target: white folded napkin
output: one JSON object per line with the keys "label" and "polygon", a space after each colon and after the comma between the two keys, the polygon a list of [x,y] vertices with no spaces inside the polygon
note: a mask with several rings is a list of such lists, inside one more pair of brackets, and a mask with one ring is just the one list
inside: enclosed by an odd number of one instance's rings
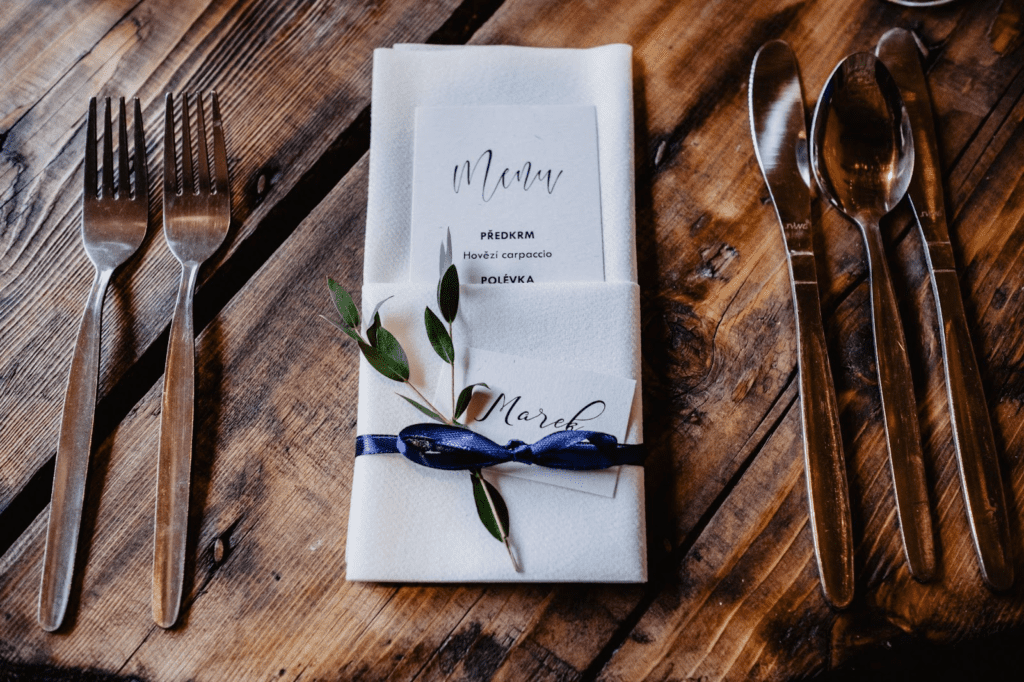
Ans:
{"label": "white folded napkin", "polygon": [[[417,106],[528,105],[593,105],[596,109],[605,282],[506,285],[463,285],[455,329],[456,351],[470,346],[635,379],[637,383],[626,442],[642,442],[639,337],[639,296],[636,282],[631,47],[622,44],[579,50],[486,46],[443,48],[400,44],[393,49],[377,49],[374,56],[370,164],[362,304],[367,315],[380,300],[394,295],[380,310],[384,326],[395,334],[409,355],[413,383],[431,390],[442,364],[427,342],[422,323],[424,306],[435,306],[435,287],[409,281],[409,268],[414,113]],[[502,475],[498,485],[510,512],[510,537],[523,571],[516,573],[503,546],[490,535],[477,518],[468,472],[432,470],[395,455],[363,455],[355,461],[347,546],[347,579],[414,582],[523,581],[640,582],[647,580],[643,468],[623,465],[613,499]],[[357,433],[396,434],[406,426],[428,420],[394,392],[405,388],[379,375],[361,358]]]}

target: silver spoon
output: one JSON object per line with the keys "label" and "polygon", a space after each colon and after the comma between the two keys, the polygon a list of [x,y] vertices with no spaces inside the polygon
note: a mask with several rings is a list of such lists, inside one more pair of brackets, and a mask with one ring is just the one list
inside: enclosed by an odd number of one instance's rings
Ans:
{"label": "silver spoon", "polygon": [[891,3],[911,7],[928,7],[948,4],[954,0],[887,0]]}
{"label": "silver spoon", "polygon": [[934,541],[927,493],[916,406],[904,334],[879,227],[879,220],[897,205],[908,189],[914,166],[914,147],[908,116],[896,84],[884,65],[871,53],[860,53],[849,56],[834,69],[818,100],[812,123],[811,169],[824,195],[861,228],[867,252],[875,353],[887,445],[904,548],[911,574],[921,582],[933,578],[935,567]]}

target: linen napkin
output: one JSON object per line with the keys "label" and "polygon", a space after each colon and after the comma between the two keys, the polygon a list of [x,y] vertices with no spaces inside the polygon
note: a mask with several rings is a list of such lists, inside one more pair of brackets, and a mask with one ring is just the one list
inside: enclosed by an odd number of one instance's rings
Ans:
{"label": "linen napkin", "polygon": [[[463,284],[455,328],[456,350],[470,346],[637,380],[626,442],[642,443],[639,337],[639,291],[636,283],[631,48],[623,44],[580,50],[496,46],[442,47],[399,45],[374,51],[371,146],[362,305],[366,316],[380,300],[393,296],[380,310],[384,326],[397,337],[409,356],[413,383],[429,390],[443,363],[431,349],[422,328],[424,306],[436,304],[434,286],[410,282],[410,239],[414,116],[418,106],[529,105],[592,105],[596,109],[605,282],[531,284],[514,286]],[[411,582],[528,581],[637,582],[646,581],[646,540],[642,467],[622,466],[614,497],[604,497],[507,476],[484,475],[497,482],[510,514],[510,538],[522,570],[516,573],[504,549],[478,521],[467,471],[438,471],[414,464],[397,454],[359,456],[355,461],[347,546],[348,580]],[[401,386],[381,376],[361,358],[357,434],[396,434],[406,426],[427,420],[395,393]]]}

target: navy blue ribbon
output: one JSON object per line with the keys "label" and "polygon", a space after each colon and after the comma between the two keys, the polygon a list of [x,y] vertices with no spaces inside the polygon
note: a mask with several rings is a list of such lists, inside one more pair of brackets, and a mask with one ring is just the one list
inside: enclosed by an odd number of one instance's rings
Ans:
{"label": "navy blue ribbon", "polygon": [[466,429],[439,424],[414,424],[402,430],[399,435],[358,435],[356,442],[356,456],[369,454],[400,453],[412,462],[436,469],[461,470],[482,468],[506,462],[520,462],[558,469],[573,470],[591,470],[626,464],[641,465],[646,454],[642,444],[619,444],[614,436],[594,431],[570,430],[555,432],[530,445],[518,440],[511,440],[504,447],[479,434]]}

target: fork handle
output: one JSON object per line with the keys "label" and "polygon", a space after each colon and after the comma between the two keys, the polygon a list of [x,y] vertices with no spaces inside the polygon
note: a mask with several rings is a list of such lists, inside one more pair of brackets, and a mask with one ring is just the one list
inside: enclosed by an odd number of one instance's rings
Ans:
{"label": "fork handle", "polygon": [[199,264],[185,263],[183,269],[171,325],[164,380],[158,462],[154,549],[153,595],[153,617],[158,626],[169,628],[176,622],[181,601],[187,533],[194,408],[194,359],[193,294]]}
{"label": "fork handle", "polygon": [[45,631],[54,631],[60,626],[68,604],[82,513],[95,412],[100,350],[100,338],[103,298],[113,270],[97,268],[74,348],[64,404],[56,458],[38,607],[38,622]]}

